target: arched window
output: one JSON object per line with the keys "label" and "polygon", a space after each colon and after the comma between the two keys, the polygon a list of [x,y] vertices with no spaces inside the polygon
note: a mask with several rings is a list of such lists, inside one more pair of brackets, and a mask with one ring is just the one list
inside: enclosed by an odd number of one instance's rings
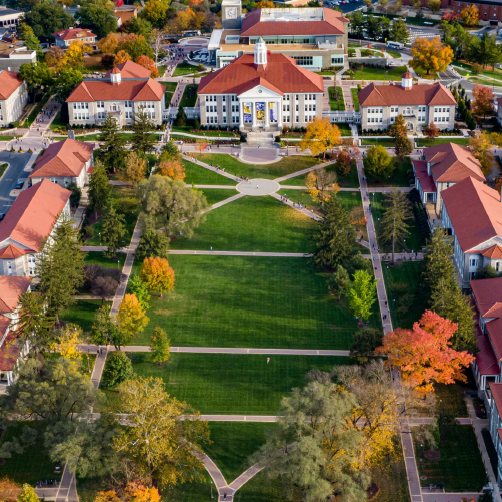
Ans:
{"label": "arched window", "polygon": [[118,104],[114,103],[112,105],[112,111],[117,111],[118,109],[117,105]]}

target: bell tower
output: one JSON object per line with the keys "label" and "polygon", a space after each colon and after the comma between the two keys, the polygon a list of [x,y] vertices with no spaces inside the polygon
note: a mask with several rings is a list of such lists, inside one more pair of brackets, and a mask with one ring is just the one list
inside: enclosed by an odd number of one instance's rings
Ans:
{"label": "bell tower", "polygon": [[241,0],[223,0],[221,4],[222,14],[222,26],[224,30],[239,29],[241,28],[241,23],[242,7]]}
{"label": "bell tower", "polygon": [[260,66],[265,67],[267,64],[267,48],[264,41],[261,36],[257,42],[254,48],[254,62],[255,66],[260,67]]}

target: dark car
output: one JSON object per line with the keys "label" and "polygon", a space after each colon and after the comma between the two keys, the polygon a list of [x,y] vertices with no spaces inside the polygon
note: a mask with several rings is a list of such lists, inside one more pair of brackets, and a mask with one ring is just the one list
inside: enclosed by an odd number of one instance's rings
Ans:
{"label": "dark car", "polygon": [[15,186],[15,189],[22,189],[24,184],[26,180],[27,179],[18,179],[18,180]]}
{"label": "dark car", "polygon": [[0,213],[0,221],[2,221],[5,217],[5,213]]}

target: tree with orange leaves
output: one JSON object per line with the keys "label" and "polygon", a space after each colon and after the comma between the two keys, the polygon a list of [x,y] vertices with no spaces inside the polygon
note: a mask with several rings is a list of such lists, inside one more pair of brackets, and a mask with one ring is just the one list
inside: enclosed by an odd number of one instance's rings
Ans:
{"label": "tree with orange leaves", "polygon": [[195,149],[199,152],[197,153],[202,153],[207,147],[207,141],[202,139],[197,139],[195,143]]}
{"label": "tree with orange leaves", "polygon": [[174,291],[175,275],[174,270],[169,265],[167,259],[156,257],[147,257],[143,262],[143,266],[140,275],[142,282],[145,283],[149,290],[160,293],[159,294],[162,299],[164,291]]}
{"label": "tree with orange leaves", "polygon": [[414,42],[412,45],[411,50],[413,58],[409,62],[409,64],[412,68],[426,70],[428,76],[431,70],[438,72],[445,71],[452,60],[454,55],[453,51],[450,46],[443,44],[439,36],[431,40],[419,37]]}
{"label": "tree with orange leaves", "polygon": [[414,323],[412,330],[398,328],[384,335],[383,346],[376,349],[375,354],[384,354],[388,356],[389,363],[400,368],[403,383],[425,394],[431,393],[434,389],[434,383],[453,384],[455,380],[468,381],[462,370],[467,367],[473,362],[474,357],[466,351],[457,351],[452,349],[450,340],[458,328],[456,324],[426,309],[419,322]]}
{"label": "tree with orange leaves", "polygon": [[155,78],[159,77],[159,73],[157,68],[155,65],[154,61],[150,58],[146,56],[142,55],[143,56],[139,56],[136,60],[136,63],[143,67],[147,69],[151,72],[150,76],[151,78]]}
{"label": "tree with orange leaves", "polygon": [[472,103],[472,111],[473,115],[478,117],[482,115],[484,119],[487,113],[491,113],[495,99],[495,96],[493,92],[489,87],[485,86],[475,85],[472,91],[473,102]]}
{"label": "tree with orange leaves", "polygon": [[103,492],[99,492],[94,502],[160,502],[160,496],[157,488],[153,487],[150,488],[138,483],[131,482],[126,485],[123,498],[122,498],[113,490]]}
{"label": "tree with orange leaves", "polygon": [[14,502],[22,491],[21,486],[8,478],[8,477],[4,476],[4,477],[0,479],[0,500],[7,502]]}
{"label": "tree with orange leaves", "polygon": [[123,63],[127,61],[127,60],[131,60],[131,58],[129,54],[123,50],[121,50],[117,52],[114,62],[114,66],[118,66],[118,65]]}
{"label": "tree with orange leaves", "polygon": [[306,178],[306,184],[309,194],[314,202],[318,201],[322,204],[330,198],[332,194],[336,194],[339,190],[339,186],[336,182],[336,174],[332,172],[328,172],[326,169],[322,168],[308,174]]}
{"label": "tree with orange leaves", "polygon": [[176,157],[168,157],[167,159],[160,162],[159,166],[159,170],[163,176],[167,176],[174,180],[179,179],[182,181],[184,180],[186,175],[185,173],[183,164],[180,158]]}
{"label": "tree with orange leaves", "polygon": [[256,2],[256,7],[257,9],[266,8],[275,8],[275,5],[273,1],[269,1],[263,0],[262,1]]}
{"label": "tree with orange leaves", "polygon": [[119,42],[117,33],[109,33],[108,35],[100,40],[97,45],[99,50],[103,53],[115,53],[117,49]]}

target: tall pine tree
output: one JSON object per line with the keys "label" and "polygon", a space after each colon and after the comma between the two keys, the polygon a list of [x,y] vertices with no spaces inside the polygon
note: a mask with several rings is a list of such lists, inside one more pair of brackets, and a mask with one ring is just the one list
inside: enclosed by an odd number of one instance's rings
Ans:
{"label": "tall pine tree", "polygon": [[97,219],[97,212],[102,211],[107,204],[111,193],[111,188],[106,170],[100,162],[97,162],[92,173],[89,185],[88,196],[89,204],[89,208],[96,213],[95,215]]}
{"label": "tall pine tree", "polygon": [[126,139],[120,132],[117,122],[113,119],[111,115],[108,115],[102,126],[99,141],[104,144],[100,147],[99,154],[99,158],[107,169],[108,170],[114,172],[120,170],[124,167],[127,154],[125,147]]}
{"label": "tall pine tree", "polygon": [[131,137],[132,150],[136,152],[140,152],[144,155],[153,150],[156,139],[153,133],[151,132],[155,130],[155,126],[148,113],[144,109],[140,108],[140,111],[136,112],[134,118],[134,122],[132,127],[133,133]]}

